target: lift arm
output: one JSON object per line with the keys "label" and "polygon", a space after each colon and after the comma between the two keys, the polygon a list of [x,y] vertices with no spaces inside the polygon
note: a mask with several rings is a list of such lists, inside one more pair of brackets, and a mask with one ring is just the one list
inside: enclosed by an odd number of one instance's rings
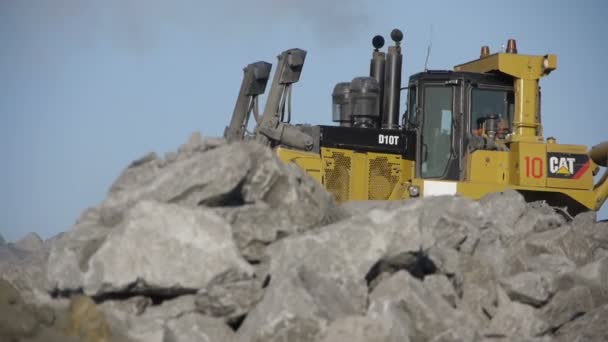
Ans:
{"label": "lift arm", "polygon": [[243,140],[248,122],[250,117],[251,111],[257,111],[257,97],[264,93],[271,69],[272,65],[263,61],[250,64],[244,68],[244,76],[240,90],[231,120],[230,125],[225,129],[224,136],[228,141],[234,141]]}
{"label": "lift arm", "polygon": [[278,56],[278,63],[265,107],[264,112],[256,129],[255,139],[259,142],[266,145],[275,146],[281,144],[298,149],[309,150],[313,148],[313,139],[308,135],[299,130],[294,126],[289,124],[289,119],[285,120],[284,116],[286,104],[290,102],[290,93],[292,84],[297,82],[300,76],[306,55],[306,51],[299,49],[291,49],[283,52]]}

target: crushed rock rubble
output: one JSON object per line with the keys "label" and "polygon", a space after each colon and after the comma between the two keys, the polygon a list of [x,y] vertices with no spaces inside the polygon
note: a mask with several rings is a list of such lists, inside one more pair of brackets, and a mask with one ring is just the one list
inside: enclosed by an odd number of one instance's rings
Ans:
{"label": "crushed rock rubble", "polygon": [[32,232],[13,244],[0,238],[0,341],[155,341],[162,342],[203,341],[251,342],[344,341],[364,342],[431,341],[608,341],[608,222],[597,222],[595,213],[582,213],[571,220],[542,202],[528,203],[515,191],[491,194],[477,201],[455,196],[441,196],[405,201],[336,203],[328,192],[296,166],[282,163],[271,150],[252,142],[227,143],[217,138],[204,139],[194,133],[187,143],[161,157],[152,152],[131,163],[116,179],[102,202],[84,211],[69,230],[45,241]]}

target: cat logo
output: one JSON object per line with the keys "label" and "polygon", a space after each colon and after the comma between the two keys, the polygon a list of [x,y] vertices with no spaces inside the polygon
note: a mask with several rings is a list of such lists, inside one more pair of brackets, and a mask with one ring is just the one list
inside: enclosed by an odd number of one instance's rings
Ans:
{"label": "cat logo", "polygon": [[554,156],[549,158],[549,163],[550,173],[558,174],[561,175],[568,176],[574,173],[574,166],[575,158],[569,157],[560,157]]}
{"label": "cat logo", "polygon": [[584,175],[590,166],[590,162],[588,156],[584,154],[553,153],[551,152],[547,154],[548,168],[548,176],[554,178],[578,179]]}

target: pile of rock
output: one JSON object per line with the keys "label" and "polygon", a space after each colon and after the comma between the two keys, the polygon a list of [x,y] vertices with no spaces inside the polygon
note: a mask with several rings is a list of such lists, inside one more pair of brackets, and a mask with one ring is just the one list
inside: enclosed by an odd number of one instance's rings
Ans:
{"label": "pile of rock", "polygon": [[[541,203],[527,204],[517,192],[496,193],[479,201],[445,196],[400,202],[365,202],[336,205],[329,194],[297,167],[282,163],[269,149],[252,143],[226,143],[194,135],[186,145],[162,158],[152,153],[132,163],[118,178],[101,204],[84,212],[73,228],[47,243],[30,236],[18,245],[1,245],[0,275],[7,280],[7,288],[16,289],[27,305],[50,308],[53,318],[32,331],[16,332],[0,325],[0,333],[9,336],[38,336],[45,329],[91,341],[360,341],[570,341],[580,338],[596,341],[608,338],[604,328],[608,318],[608,223],[597,223],[593,214],[581,214],[569,223],[553,209]],[[0,309],[9,313],[23,309]]]}

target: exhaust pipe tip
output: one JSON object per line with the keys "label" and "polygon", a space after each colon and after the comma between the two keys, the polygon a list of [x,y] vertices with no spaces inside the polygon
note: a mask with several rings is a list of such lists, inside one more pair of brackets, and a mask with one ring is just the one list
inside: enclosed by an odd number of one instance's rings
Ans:
{"label": "exhaust pipe tip", "polygon": [[391,32],[391,38],[394,42],[398,44],[399,43],[403,40],[403,34],[401,30],[397,29],[393,29]]}
{"label": "exhaust pipe tip", "polygon": [[372,44],[375,50],[376,51],[377,51],[383,47],[385,43],[384,37],[380,35],[375,35],[372,40]]}

